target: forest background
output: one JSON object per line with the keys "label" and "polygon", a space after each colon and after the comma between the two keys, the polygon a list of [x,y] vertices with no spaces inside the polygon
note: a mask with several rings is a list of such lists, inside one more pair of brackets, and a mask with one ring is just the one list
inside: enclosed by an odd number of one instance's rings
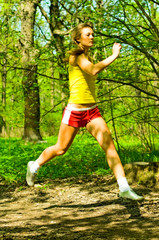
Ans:
{"label": "forest background", "polygon": [[[15,0],[0,0],[0,30],[1,34],[0,55],[0,122],[1,150],[4,143],[11,150],[12,148],[7,145],[6,139],[10,139],[10,145],[21,139],[31,142],[35,142],[47,139],[52,136],[57,136],[63,110],[69,97],[68,84],[68,64],[63,60],[68,57],[67,51],[73,47],[70,35],[71,31],[78,23],[87,22],[92,22],[94,26],[95,38],[95,43],[92,49],[91,56],[94,62],[101,60],[111,55],[113,42],[120,42],[122,46],[121,54],[117,60],[103,72],[99,74],[96,82],[97,104],[111,131],[118,150],[128,152],[128,148],[134,144],[136,149],[141,149],[142,154],[139,160],[148,158],[153,151],[152,161],[157,161],[159,121],[158,117],[159,95],[159,47],[159,4],[157,0],[110,0],[73,1],[49,0],[27,0],[23,1]],[[82,129],[77,137],[77,146],[85,129]],[[19,141],[13,151],[22,158],[22,153],[17,152]],[[86,144],[90,146],[93,140],[89,139]],[[81,145],[86,141],[81,140]],[[73,151],[77,152],[77,147]],[[84,146],[81,151],[85,151]]]}

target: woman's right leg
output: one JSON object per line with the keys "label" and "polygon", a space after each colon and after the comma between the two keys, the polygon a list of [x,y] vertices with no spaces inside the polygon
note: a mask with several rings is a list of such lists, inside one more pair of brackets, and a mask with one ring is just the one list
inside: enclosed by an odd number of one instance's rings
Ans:
{"label": "woman's right leg", "polygon": [[80,128],[77,128],[70,126],[67,125],[62,122],[60,128],[57,143],[54,145],[45,149],[42,153],[37,160],[37,162],[39,165],[40,166],[44,165],[45,163],[57,156],[62,155],[66,152],[72,143],[74,138],[76,135],[79,129]]}
{"label": "woman's right leg", "polygon": [[50,160],[57,156],[62,155],[66,152],[72,143],[74,138],[76,135],[79,129],[80,128],[77,128],[70,126],[67,125],[62,122],[60,128],[57,143],[54,145],[45,149],[39,157],[35,162],[32,161],[28,163],[27,170],[26,179],[27,183],[29,186],[33,186],[34,184],[34,180],[37,173],[38,168],[40,167]]}

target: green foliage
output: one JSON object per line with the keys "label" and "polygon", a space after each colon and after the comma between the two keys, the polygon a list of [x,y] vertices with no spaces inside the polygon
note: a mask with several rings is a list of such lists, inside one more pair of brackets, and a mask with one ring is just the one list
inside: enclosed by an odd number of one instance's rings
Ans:
{"label": "green foliage", "polygon": [[[111,172],[105,160],[105,155],[103,151],[93,137],[87,134],[78,134],[75,139],[72,145],[66,154],[62,156],[58,157],[44,165],[39,171],[37,178],[38,182],[48,179],[62,178],[73,177],[79,176],[84,174],[89,175],[91,174],[104,175]],[[0,180],[9,183],[15,183],[19,185],[25,185],[26,168],[28,161],[34,161],[41,153],[45,148],[56,143],[57,137],[50,137],[45,139],[47,142],[40,143],[36,144],[30,143],[26,143],[19,139],[15,139],[11,138],[8,139],[0,138]],[[157,149],[150,152],[143,152],[143,149],[139,142],[136,138],[133,139],[128,136],[125,138],[121,139],[121,145],[122,147],[120,153],[121,159],[123,163],[126,163],[138,161],[158,161],[157,157],[159,153]],[[21,186],[18,191],[22,190]]]}
{"label": "green foliage", "polygon": [[[71,29],[80,22],[85,22],[89,21],[93,23],[95,34],[95,44],[92,50],[92,57],[95,63],[112,54],[112,46],[115,41],[122,43],[122,49],[119,58],[104,71],[98,75],[97,82],[97,99],[100,110],[102,114],[108,123],[113,135],[121,136],[130,135],[138,138],[146,151],[150,151],[155,148],[155,144],[152,137],[159,132],[158,120],[158,38],[159,8],[158,4],[148,0],[136,1],[132,0],[102,1],[86,1],[82,0],[78,1],[55,1],[54,8],[57,2],[57,11],[50,17],[51,0],[46,1],[42,0],[40,4],[48,17],[44,17],[38,5],[36,11],[34,29],[34,46],[29,50],[32,56],[32,60],[37,66],[37,75],[40,92],[40,128],[43,138],[53,134],[57,135],[61,119],[63,109],[67,102],[69,96],[68,85],[68,65],[63,62],[63,58],[68,50],[72,47],[71,38],[69,34],[53,34],[53,30],[67,31]],[[0,118],[5,122],[6,130],[3,129],[2,136],[17,137],[23,137],[24,117],[24,99],[22,83],[24,73],[20,59],[22,58],[23,47],[21,29],[21,21],[22,17],[19,12],[21,1],[17,0],[8,4],[3,0],[0,9],[0,27],[1,38],[0,53],[0,69],[1,73],[0,84]],[[49,21],[53,21],[51,29]]]}

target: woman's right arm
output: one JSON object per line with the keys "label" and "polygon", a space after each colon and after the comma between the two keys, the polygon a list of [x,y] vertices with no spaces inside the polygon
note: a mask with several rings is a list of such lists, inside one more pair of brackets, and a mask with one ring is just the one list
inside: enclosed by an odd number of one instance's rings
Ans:
{"label": "woman's right arm", "polygon": [[88,60],[84,54],[79,55],[77,58],[76,62],[82,70],[93,76],[97,74],[103,70],[108,66],[118,57],[120,52],[121,46],[119,43],[114,43],[113,47],[113,51],[112,55],[105,59],[95,64],[94,64]]}

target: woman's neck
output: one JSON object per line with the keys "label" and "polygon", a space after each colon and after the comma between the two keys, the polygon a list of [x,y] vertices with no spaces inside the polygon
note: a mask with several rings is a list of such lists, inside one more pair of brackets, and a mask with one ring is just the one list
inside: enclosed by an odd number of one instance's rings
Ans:
{"label": "woman's neck", "polygon": [[87,48],[79,44],[78,46],[83,50],[86,56],[88,56],[88,54],[89,48]]}

